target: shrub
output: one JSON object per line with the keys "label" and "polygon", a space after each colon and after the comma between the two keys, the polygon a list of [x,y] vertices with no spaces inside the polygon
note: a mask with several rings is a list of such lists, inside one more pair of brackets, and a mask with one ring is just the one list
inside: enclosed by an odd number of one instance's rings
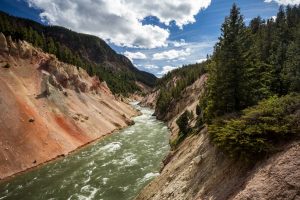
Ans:
{"label": "shrub", "polygon": [[257,105],[244,110],[241,116],[236,118],[227,120],[223,118],[214,121],[208,128],[210,134],[213,142],[231,156],[241,158],[247,160],[254,156],[262,156],[275,150],[277,144],[284,142],[298,135],[300,131],[300,94],[292,94],[287,96],[279,97],[275,96],[261,102]]}
{"label": "shrub", "polygon": [[2,67],[5,68],[7,69],[11,67],[9,63],[6,64]]}
{"label": "shrub", "polygon": [[170,140],[170,146],[172,150],[175,150],[179,145],[183,140],[184,142],[184,140],[186,137],[186,135],[180,134],[173,140]]}
{"label": "shrub", "polygon": [[186,111],[177,119],[176,124],[178,125],[180,134],[187,135],[190,130],[189,124],[190,114],[188,111]]}

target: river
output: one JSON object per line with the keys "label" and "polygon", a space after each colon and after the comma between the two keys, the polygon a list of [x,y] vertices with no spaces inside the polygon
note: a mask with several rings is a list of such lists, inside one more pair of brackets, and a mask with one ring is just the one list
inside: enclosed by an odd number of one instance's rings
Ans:
{"label": "river", "polygon": [[143,114],[134,118],[135,124],[111,135],[99,141],[89,145],[62,159],[57,160],[11,179],[4,182],[0,182],[0,200],[42,200],[46,199],[77,200],[91,199],[100,200],[129,200],[134,199],[138,192],[158,174],[162,160],[169,150],[168,140],[169,136],[169,131],[165,124],[157,120],[152,116],[153,110],[135,105]]}

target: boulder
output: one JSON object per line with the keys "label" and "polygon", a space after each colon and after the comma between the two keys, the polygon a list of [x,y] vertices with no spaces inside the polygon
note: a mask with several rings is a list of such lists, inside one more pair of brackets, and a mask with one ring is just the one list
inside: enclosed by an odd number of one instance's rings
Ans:
{"label": "boulder", "polygon": [[62,87],[57,80],[55,76],[51,75],[50,77],[49,75],[49,83],[53,86],[57,88],[61,91],[63,91],[63,88]]}
{"label": "boulder", "polygon": [[6,39],[3,33],[0,33],[0,51],[3,51],[8,52],[8,48]]}
{"label": "boulder", "polygon": [[32,56],[32,49],[27,42],[23,41],[18,41],[17,45],[19,50],[19,54],[21,58],[25,59],[33,57]]}
{"label": "boulder", "polygon": [[88,91],[88,86],[85,82],[81,82],[81,80],[77,86],[80,90],[80,91],[84,93]]}
{"label": "boulder", "polygon": [[69,84],[68,82],[70,77],[69,76],[68,74],[61,65],[56,59],[50,59],[47,64],[47,70],[50,74],[54,75],[58,83],[59,83],[65,88],[67,88]]}
{"label": "boulder", "polygon": [[7,44],[9,49],[9,53],[14,56],[18,56],[19,54],[19,50],[15,43],[13,42],[11,36],[8,36],[7,39]]}

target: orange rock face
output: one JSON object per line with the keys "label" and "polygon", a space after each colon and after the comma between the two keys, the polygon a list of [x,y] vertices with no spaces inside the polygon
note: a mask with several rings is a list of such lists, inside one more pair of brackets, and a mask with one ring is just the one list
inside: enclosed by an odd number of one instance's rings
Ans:
{"label": "orange rock face", "polygon": [[[138,113],[131,106],[123,102],[117,100],[110,91],[105,82],[101,82],[96,78],[89,77],[87,73],[83,70],[79,70],[74,66],[60,62],[52,55],[46,54],[25,42],[18,42],[18,44],[8,46],[8,52],[6,48],[0,49],[0,179],[7,177],[55,158],[63,154],[67,154],[77,148],[114,131],[115,130],[127,126],[128,120]],[[6,47],[6,42],[1,35],[1,42],[0,46]],[[10,53],[10,47],[14,49],[13,54]]]}

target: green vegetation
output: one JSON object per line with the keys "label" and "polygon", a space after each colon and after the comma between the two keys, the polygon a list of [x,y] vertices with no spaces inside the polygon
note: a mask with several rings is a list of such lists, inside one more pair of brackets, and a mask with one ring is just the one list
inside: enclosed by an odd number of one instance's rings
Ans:
{"label": "green vegetation", "polygon": [[178,125],[179,129],[179,133],[185,135],[186,135],[191,131],[189,125],[190,113],[187,111],[186,111],[177,119],[176,124]]}
{"label": "green vegetation", "polygon": [[11,36],[13,40],[25,40],[29,42],[34,46],[40,48],[44,51],[55,55],[60,61],[75,65],[84,69],[92,76],[96,75],[102,80],[106,81],[113,93],[119,93],[125,95],[141,90],[136,84],[137,80],[151,87],[155,85],[156,77],[149,73],[141,71],[134,67],[130,61],[125,57],[118,54],[113,50],[101,39],[95,36],[77,33],[62,27],[54,26],[45,26],[33,21],[25,19],[14,17],[0,11],[0,32],[7,36]]}
{"label": "green vegetation", "polygon": [[201,100],[201,107],[203,111],[203,117],[206,122],[210,122],[213,118],[229,113],[236,112],[256,104],[260,101],[273,95],[285,95],[291,92],[300,92],[300,56],[299,52],[300,48],[300,6],[288,7],[284,10],[281,6],[275,21],[271,19],[266,21],[263,20],[259,17],[253,19],[247,28],[243,21],[243,17],[240,13],[239,8],[234,4],[230,12],[230,16],[226,18],[221,30],[222,34],[216,46],[210,62],[207,67],[209,72],[209,77],[206,89],[206,93]]}
{"label": "green vegetation", "polygon": [[[181,92],[187,87],[192,84],[202,75],[206,72],[205,67],[205,63],[199,63],[201,64],[196,64],[184,66],[181,68],[172,71],[167,74],[161,79],[157,80],[157,85],[160,90],[159,96],[157,101],[156,110],[156,114],[164,116],[171,108],[172,110],[171,102],[177,100],[181,98]],[[174,80],[173,82],[173,78],[175,78]]]}
{"label": "green vegetation", "polygon": [[[270,19],[265,21],[258,17],[254,18],[247,27],[245,23],[238,7],[234,4],[228,17],[226,17],[221,29],[222,33],[212,55],[208,59],[205,63],[171,72],[160,80],[160,86],[161,92],[157,104],[158,112],[167,112],[171,110],[176,99],[181,97],[181,91],[194,82],[203,73],[208,72],[208,80],[199,104],[196,108],[197,122],[195,127],[190,127],[188,115],[186,112],[176,121],[180,131],[179,136],[171,142],[172,148],[176,148],[186,137],[189,133],[198,132],[206,124],[213,143],[232,157],[248,160],[254,160],[270,153],[280,150],[281,145],[300,136],[300,60],[300,5],[292,7],[280,7],[276,20]],[[193,74],[194,78],[189,78],[188,74]]]}
{"label": "green vegetation", "polygon": [[295,137],[300,131],[299,121],[300,97],[300,6],[280,8],[275,21],[271,19],[266,21],[258,17],[252,20],[247,28],[243,21],[243,17],[240,13],[239,8],[234,4],[222,27],[222,34],[207,65],[209,76],[204,96],[200,99],[200,113],[198,121],[208,123],[208,129],[213,142],[231,156],[248,160],[254,156],[262,156],[275,150],[278,144]]}
{"label": "green vegetation", "polygon": [[176,124],[178,125],[179,129],[179,136],[174,139],[174,140],[170,142],[170,145],[172,149],[176,149],[181,142],[188,136],[188,134],[192,132],[192,128],[189,125],[189,120],[193,118],[192,114],[193,116],[192,112],[186,111],[176,120]]}
{"label": "green vegetation", "polygon": [[244,159],[248,159],[254,156],[258,157],[274,151],[276,149],[276,145],[295,137],[300,134],[300,117],[299,113],[300,109],[300,94],[292,94],[281,97],[274,96],[262,101],[257,105],[243,110],[241,116],[236,118],[227,120],[223,118],[217,119],[209,126],[209,130],[213,142],[219,147],[228,153],[231,157],[238,157]]}
{"label": "green vegetation", "polygon": [[7,69],[11,67],[9,63],[6,64],[2,67],[5,68]]}

